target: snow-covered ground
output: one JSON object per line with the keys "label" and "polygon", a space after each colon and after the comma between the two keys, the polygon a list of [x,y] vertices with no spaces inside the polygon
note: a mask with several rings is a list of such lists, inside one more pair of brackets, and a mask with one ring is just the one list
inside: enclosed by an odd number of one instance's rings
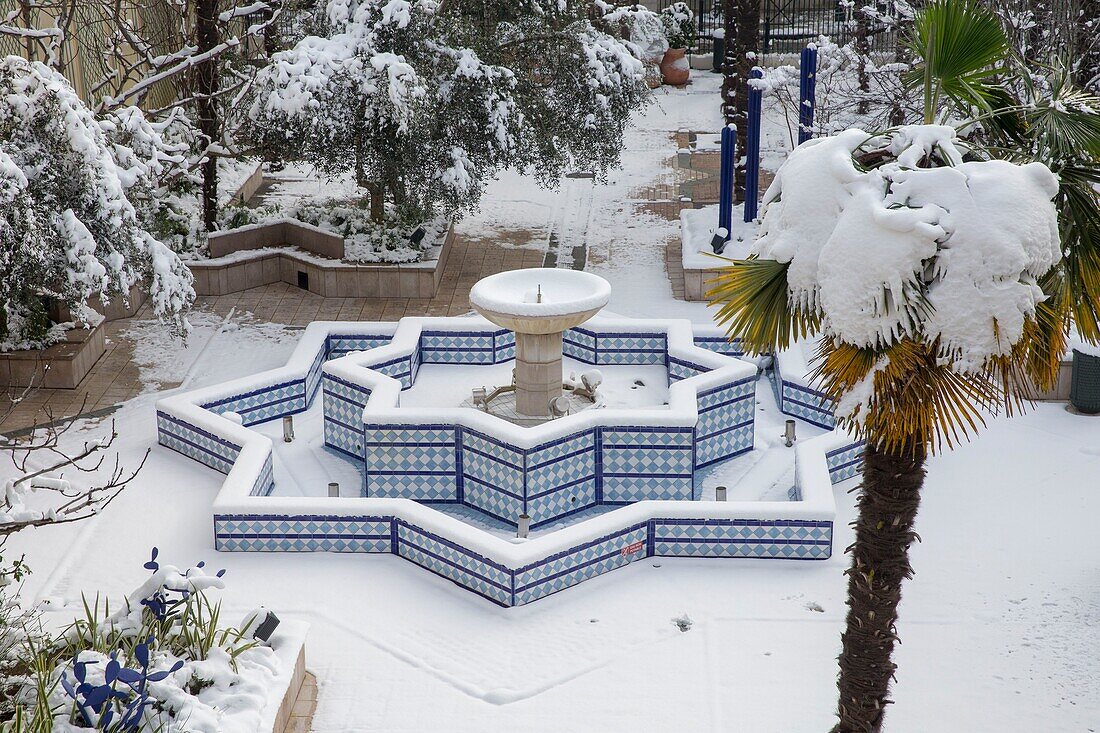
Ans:
{"label": "snow-covered ground", "polygon": [[[832,726],[837,651],[844,617],[846,546],[851,542],[852,481],[834,487],[838,508],[834,558],[822,563],[661,558],[620,569],[528,606],[503,610],[392,555],[215,554],[211,545],[210,507],[223,476],[155,443],[154,394],[135,398],[115,414],[123,462],[136,465],[147,448],[152,451],[141,477],[100,516],[85,523],[26,532],[8,543],[12,556],[24,552],[35,573],[25,582],[26,597],[79,600],[81,592],[123,595],[145,576],[141,566],[154,544],[166,561],[182,565],[205,559],[227,569],[224,615],[234,620],[262,602],[281,616],[311,623],[306,662],[321,682],[314,731],[527,731],[634,732],[769,731],[819,733]],[[1042,404],[1020,417],[994,419],[973,443],[931,460],[917,529],[924,541],[911,551],[917,577],[906,585],[899,626],[898,682],[888,721],[890,731],[1084,732],[1100,730],[1100,516],[1100,419],[1070,415],[1061,404]],[[591,245],[590,268],[612,281],[611,309],[624,315],[710,319],[706,305],[673,301],[663,265],[663,246],[680,224],[638,213],[627,194],[658,173],[649,146],[667,143],[670,128],[718,129],[714,76],[696,72],[697,85],[688,92],[664,92],[632,131],[623,169],[608,187],[592,187],[588,224],[575,230]],[[151,328],[138,335],[149,369],[171,368],[191,389],[282,364],[299,335],[233,317],[204,329],[205,344],[180,345]],[[486,207],[505,224],[506,201],[521,195],[504,178],[486,194]],[[560,201],[554,193],[518,213],[548,212]],[[86,440],[107,427],[90,422],[69,439]],[[719,468],[703,484],[736,483]],[[778,436],[761,429],[757,447],[774,445]],[[762,459],[745,470],[782,474]]]}
{"label": "snow-covered ground", "polygon": [[[393,556],[220,554],[214,563],[227,568],[226,616],[234,619],[259,603],[312,624],[306,660],[321,682],[316,731],[686,731],[733,730],[820,731],[828,728],[834,697],[835,660],[844,613],[844,556],[820,564],[662,559],[616,571],[524,608],[500,609]],[[1100,474],[1100,420],[1070,415],[1061,405],[1046,404],[1017,419],[997,419],[975,443],[932,460],[918,530],[925,541],[912,550],[917,576],[907,587],[900,622],[899,683],[890,719],[892,730],[1085,731],[1096,728],[1100,707],[1095,691],[1100,680],[1100,542],[1092,528],[1100,507],[1095,477]],[[77,599],[82,592],[126,593],[144,574],[140,568],[153,544],[172,562],[212,561],[209,508],[222,476],[154,443],[153,395],[136,398],[116,414],[124,460],[134,464],[147,447],[153,450],[143,476],[100,517],[84,524],[25,533],[10,544],[37,569],[24,588],[28,596]],[[247,374],[252,340],[246,329],[198,358],[192,387],[223,379],[203,377],[216,360]],[[850,542],[850,482],[837,486],[837,552]],[[681,633],[672,620],[685,614],[695,622]]]}

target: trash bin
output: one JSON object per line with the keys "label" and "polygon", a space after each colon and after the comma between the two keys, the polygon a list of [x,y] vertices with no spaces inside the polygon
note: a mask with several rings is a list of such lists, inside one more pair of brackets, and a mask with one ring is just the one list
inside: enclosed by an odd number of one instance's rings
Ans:
{"label": "trash bin", "polygon": [[712,72],[717,73],[721,73],[725,55],[725,32],[723,28],[719,28],[712,32],[713,49],[712,66]]}
{"label": "trash bin", "polygon": [[1074,408],[1084,414],[1100,414],[1100,356],[1088,354],[1074,349],[1073,354],[1071,378],[1070,401]]}

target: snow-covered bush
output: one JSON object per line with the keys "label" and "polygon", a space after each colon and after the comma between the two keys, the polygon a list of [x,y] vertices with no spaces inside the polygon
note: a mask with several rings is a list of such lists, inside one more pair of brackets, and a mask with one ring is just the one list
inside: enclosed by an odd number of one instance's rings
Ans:
{"label": "snow-covered bush", "polygon": [[[921,115],[919,100],[905,84],[905,75],[910,69],[909,64],[872,55],[861,58],[853,43],[839,45],[827,37],[819,36],[810,46],[817,49],[817,62],[813,136],[826,136],[854,127],[865,129],[885,129],[898,121],[917,122]],[[790,134],[791,146],[796,145],[799,115],[799,69],[792,64],[763,67],[761,79],[751,79],[748,83],[776,101],[783,114]],[[861,89],[861,70],[866,80],[867,90]]]}
{"label": "snow-covered bush", "polygon": [[4,213],[0,226],[0,239],[5,245],[0,258],[0,339],[17,342],[23,337],[10,329],[30,308],[29,304],[44,295],[64,301],[74,313],[82,313],[86,299],[97,294],[105,300],[128,293],[133,283],[147,284],[155,314],[172,321],[180,332],[187,326],[182,313],[194,299],[190,273],[176,255],[145,229],[127,195],[128,175],[114,158],[115,151],[101,125],[61,75],[42,64],[10,56],[0,61],[0,196]]}
{"label": "snow-covered bush", "polygon": [[640,4],[616,6],[600,0],[595,0],[595,5],[602,13],[602,22],[613,28],[618,28],[624,39],[628,40],[638,48],[642,59],[650,61],[659,61],[671,45],[666,35],[666,26],[662,16]]}
{"label": "snow-covered bush", "polygon": [[325,6],[325,36],[308,36],[292,49],[275,55],[272,65],[258,75],[247,131],[259,144],[288,158],[305,159],[327,174],[354,170],[358,183],[370,192],[372,219],[379,224],[385,220],[387,203],[392,201],[401,220],[415,220],[439,211],[450,215],[476,207],[486,178],[512,158],[516,144],[515,127],[520,119],[510,95],[515,83],[511,70],[483,62],[472,49],[450,44],[435,25],[439,4],[430,0],[334,0]]}
{"label": "snow-covered bush", "polygon": [[665,35],[670,48],[681,48],[690,50],[694,45],[698,31],[695,15],[687,3],[682,1],[672,3],[661,11],[660,15],[664,28]]}
{"label": "snow-covered bush", "polygon": [[267,688],[280,670],[274,651],[252,640],[250,628],[239,629],[222,625],[220,603],[212,602],[206,593],[224,587],[223,571],[209,575],[201,564],[185,569],[159,563],[155,547],[146,567],[152,574],[113,611],[98,599],[85,601],[77,620],[58,637],[21,649],[34,662],[18,676],[19,686],[12,703],[20,708],[24,730],[66,732],[91,729],[119,731],[189,731],[212,733],[255,730],[267,700]]}
{"label": "snow-covered bush", "polygon": [[764,197],[765,212],[753,255],[783,265],[791,309],[806,318],[806,330],[822,333],[825,360],[842,348],[873,355],[859,385],[845,385],[837,416],[857,428],[891,407],[889,376],[904,370],[891,350],[901,342],[917,343],[950,372],[968,378],[1016,378],[998,371],[1032,335],[1037,306],[1048,298],[1039,282],[1061,259],[1057,214],[1052,199],[1058,192],[1058,179],[1041,163],[1018,165],[1002,160],[966,159],[967,150],[950,126],[913,125],[874,135],[855,129],[800,145],[781,167]]}
{"label": "snow-covered bush", "polygon": [[[369,211],[354,201],[326,198],[308,198],[289,205],[269,205],[258,208],[240,205],[226,208],[221,213],[220,224],[223,229],[232,229],[285,218],[295,219],[338,235],[345,239],[344,259],[352,262],[373,263],[407,263],[419,261],[430,247],[440,244],[448,226],[447,217],[439,216],[420,222],[409,223],[389,216],[381,223],[372,221]],[[419,228],[423,236],[414,241],[412,236]]]}

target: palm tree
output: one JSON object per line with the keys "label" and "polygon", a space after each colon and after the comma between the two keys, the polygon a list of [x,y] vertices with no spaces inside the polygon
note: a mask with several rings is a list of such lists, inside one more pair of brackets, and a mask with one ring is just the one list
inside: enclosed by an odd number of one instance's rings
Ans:
{"label": "palm tree", "polygon": [[[926,124],[871,135],[854,131],[805,144],[791,155],[767,193],[761,235],[749,260],[729,261],[708,295],[719,308],[716,319],[753,354],[785,349],[798,338],[819,338],[813,376],[836,405],[839,425],[867,440],[848,578],[849,607],[840,656],[838,720],[833,733],[880,731],[896,666],[892,661],[902,583],[913,575],[908,556],[928,455],[974,435],[990,412],[1019,410],[1033,390],[1053,386],[1072,319],[1085,339],[1100,339],[1100,222],[1094,189],[1100,145],[1100,106],[1057,74],[1047,87],[1014,63],[1002,29],[990,12],[958,0],[936,0],[919,12],[909,41],[915,58],[923,59],[911,76],[912,85],[923,88]],[[990,237],[1019,255],[1018,272],[958,271],[973,248],[993,246],[973,230],[962,230],[966,216],[1008,226]],[[991,202],[1025,179],[1044,192],[1007,216]],[[946,127],[929,124],[946,111],[974,117],[972,145],[963,146]],[[1019,310],[989,308],[989,295],[1004,287],[1017,288]],[[953,196],[942,184],[963,177],[963,193]],[[823,170],[836,172],[836,185],[822,185]],[[1038,246],[1035,237],[1046,226],[1049,239]],[[974,261],[996,261],[982,253]]]}

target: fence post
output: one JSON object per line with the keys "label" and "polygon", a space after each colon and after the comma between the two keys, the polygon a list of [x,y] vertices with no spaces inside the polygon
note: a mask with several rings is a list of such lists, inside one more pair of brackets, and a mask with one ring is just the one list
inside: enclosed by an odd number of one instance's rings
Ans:
{"label": "fence post", "polygon": [[745,154],[746,160],[745,181],[744,220],[747,223],[754,220],[758,213],[762,99],[762,91],[751,84],[751,80],[762,78],[764,72],[758,67],[754,67],[750,73],[748,96],[747,125],[747,138],[745,144]]}
{"label": "fence post", "polygon": [[816,100],[817,48],[811,44],[802,50],[800,57],[800,90],[798,144],[801,144],[812,138]]}
{"label": "fence post", "polygon": [[721,134],[719,212],[719,229],[725,231],[724,239],[728,239],[732,228],[732,214],[734,198],[735,169],[736,161],[736,126],[731,124],[723,127]]}

